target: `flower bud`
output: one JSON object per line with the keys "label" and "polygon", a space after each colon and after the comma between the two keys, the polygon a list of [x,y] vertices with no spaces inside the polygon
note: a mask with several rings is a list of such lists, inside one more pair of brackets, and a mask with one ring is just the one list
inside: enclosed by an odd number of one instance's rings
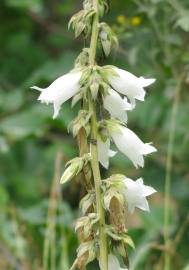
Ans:
{"label": "flower bud", "polygon": [[72,178],[80,173],[83,168],[83,166],[85,166],[91,158],[90,154],[86,154],[82,157],[75,158],[66,164],[70,166],[66,169],[61,178],[60,183],[63,184],[67,182],[72,179]]}

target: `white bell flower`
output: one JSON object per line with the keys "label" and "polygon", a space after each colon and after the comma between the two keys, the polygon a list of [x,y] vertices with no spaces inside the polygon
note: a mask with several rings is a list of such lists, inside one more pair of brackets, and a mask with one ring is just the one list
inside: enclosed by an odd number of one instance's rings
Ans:
{"label": "white bell flower", "polygon": [[113,131],[111,132],[111,136],[113,140],[120,152],[121,152],[129,158],[133,163],[136,168],[138,168],[138,166],[143,167],[144,167],[144,156],[153,152],[157,151],[157,149],[149,143],[143,143],[140,139],[134,132],[129,129],[125,127],[120,125],[120,130],[118,131]]}
{"label": "white bell flower", "polygon": [[82,73],[80,72],[70,72],[58,78],[48,87],[43,89],[36,86],[30,88],[35,89],[41,91],[41,95],[37,98],[42,102],[40,103],[45,103],[50,104],[48,103],[53,103],[54,107],[54,113],[53,118],[55,118],[58,116],[61,105],[72,97],[78,92],[79,88],[79,83]]}
{"label": "white bell flower", "polygon": [[121,98],[121,97],[117,92],[110,88],[108,91],[108,95],[105,96],[104,101],[104,108],[110,113],[111,117],[116,118],[124,122],[127,122],[127,115],[126,111],[132,109],[132,107],[130,103],[128,103],[127,98]]}
{"label": "white bell flower", "polygon": [[114,157],[117,152],[110,150],[110,141],[108,138],[105,142],[101,140],[100,136],[98,136],[97,143],[98,155],[98,159],[101,164],[104,168],[108,169],[109,165],[109,157]]}
{"label": "white bell flower", "polygon": [[135,99],[142,101],[144,101],[144,98],[146,93],[144,89],[144,87],[146,87],[150,85],[155,82],[155,79],[146,79],[142,77],[137,77],[131,73],[122,69],[115,67],[111,68],[116,72],[118,76],[110,75],[108,79],[110,84],[114,90],[115,90],[122,94],[127,96],[131,103],[134,108],[135,104]]}
{"label": "white bell flower", "polygon": [[137,179],[139,180],[133,181],[132,179],[126,178],[124,180],[125,188],[123,192],[123,193],[125,196],[128,206],[128,211],[132,214],[134,211],[135,207],[136,207],[144,211],[148,211],[149,213],[149,206],[148,202],[146,198],[156,192],[157,191],[153,188],[149,186],[144,185],[143,180],[142,178]]}
{"label": "white bell flower", "polygon": [[121,268],[118,260],[117,257],[112,254],[109,254],[108,257],[108,270],[127,270],[127,268]]}

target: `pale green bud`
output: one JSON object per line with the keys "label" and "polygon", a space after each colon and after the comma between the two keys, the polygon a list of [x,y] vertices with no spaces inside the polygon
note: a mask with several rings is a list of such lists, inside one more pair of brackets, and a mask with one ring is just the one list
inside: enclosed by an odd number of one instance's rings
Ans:
{"label": "pale green bud", "polygon": [[73,159],[66,164],[66,166],[69,166],[65,171],[62,176],[60,182],[62,184],[63,184],[69,181],[75,176],[79,174],[83,168],[89,161],[91,158],[90,154],[86,154],[82,157],[78,157]]}
{"label": "pale green bud", "polygon": [[107,57],[110,53],[112,48],[118,46],[118,41],[116,36],[110,27],[105,23],[101,23],[100,26],[100,38],[103,49],[104,52]]}

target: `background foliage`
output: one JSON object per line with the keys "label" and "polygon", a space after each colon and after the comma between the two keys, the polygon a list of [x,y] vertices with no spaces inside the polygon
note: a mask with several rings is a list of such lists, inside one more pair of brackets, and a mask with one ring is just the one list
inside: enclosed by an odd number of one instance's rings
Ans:
{"label": "background foliage", "polygon": [[[66,187],[61,191],[57,180],[62,172],[66,161],[77,153],[76,143],[67,132],[67,125],[76,113],[66,104],[62,107],[61,116],[56,121],[51,120],[52,108],[36,102],[38,93],[28,88],[33,85],[47,85],[57,77],[71,69],[75,58],[84,46],[82,39],[74,40],[73,33],[67,31],[67,23],[71,15],[81,7],[81,1],[67,0],[1,0],[0,5],[0,42],[1,46],[0,57],[0,216],[0,269],[39,270],[47,263],[50,270],[59,269],[68,270],[75,254],[77,240],[74,231],[74,220],[79,214],[77,209],[79,198],[84,195],[77,178],[70,187]],[[159,152],[146,159],[146,168],[136,172],[131,164],[119,154],[112,162],[112,172],[120,171],[131,177],[143,176],[146,183],[153,186],[159,191],[151,201],[151,215],[139,212],[131,217],[128,226],[136,244],[136,250],[130,250],[131,268],[139,270],[148,269],[162,270],[163,240],[163,207],[166,160],[172,108],[178,83],[181,79],[179,98],[175,97],[180,106],[176,118],[176,127],[173,160],[171,195],[171,206],[172,220],[170,227],[172,241],[170,250],[174,263],[171,269],[188,269],[189,217],[188,207],[189,199],[189,119],[188,93],[189,71],[189,4],[187,0],[143,0],[123,1],[111,0],[111,12],[107,14],[106,18],[119,36],[120,47],[111,57],[109,61],[138,75],[157,78],[157,82],[149,91],[145,103],[138,103],[136,110],[129,115],[129,126],[146,141],[153,141]],[[98,61],[102,64],[107,62],[101,54]],[[48,214],[48,225],[46,230],[47,212]]]}

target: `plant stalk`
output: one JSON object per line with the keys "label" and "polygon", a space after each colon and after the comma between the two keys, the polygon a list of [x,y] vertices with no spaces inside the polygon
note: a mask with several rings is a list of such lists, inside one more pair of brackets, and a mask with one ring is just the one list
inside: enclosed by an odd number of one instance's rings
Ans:
{"label": "plant stalk", "polygon": [[[43,258],[43,266],[44,270],[50,269],[49,268],[49,260],[51,266],[51,270],[55,270],[56,268],[56,217],[58,204],[58,200],[60,196],[59,181],[61,175],[60,173],[61,167],[62,155],[60,151],[58,151],[56,156],[54,172],[54,175],[51,188],[49,202],[48,208],[47,223],[46,221],[47,226],[46,231],[44,243]],[[49,259],[50,256],[50,260]]]}
{"label": "plant stalk", "polygon": [[183,75],[178,79],[178,83],[176,88],[175,93],[172,110],[171,115],[171,120],[169,136],[168,147],[166,165],[165,187],[165,191],[164,212],[164,240],[165,246],[167,251],[165,253],[164,270],[170,270],[171,268],[171,259],[169,250],[170,248],[170,238],[169,234],[170,220],[170,209],[171,189],[171,174],[173,162],[173,155],[174,143],[176,128],[176,118],[178,109],[180,93],[182,85]]}
{"label": "plant stalk", "polygon": [[[100,268],[104,270],[108,270],[107,251],[107,239],[105,231],[105,212],[102,205],[101,188],[101,178],[99,164],[98,160],[97,139],[97,135],[98,131],[96,111],[95,103],[92,99],[91,94],[90,96],[89,105],[92,112],[91,123],[91,154],[92,158],[91,162],[94,180],[95,189],[96,197],[96,203],[97,213],[99,217],[99,256]],[[98,4],[99,6],[98,0],[93,0],[93,4],[96,12],[93,19],[92,30],[91,40],[90,47],[90,52],[89,59],[90,65],[92,68],[95,64],[95,62],[97,46],[99,30],[99,11]]]}

